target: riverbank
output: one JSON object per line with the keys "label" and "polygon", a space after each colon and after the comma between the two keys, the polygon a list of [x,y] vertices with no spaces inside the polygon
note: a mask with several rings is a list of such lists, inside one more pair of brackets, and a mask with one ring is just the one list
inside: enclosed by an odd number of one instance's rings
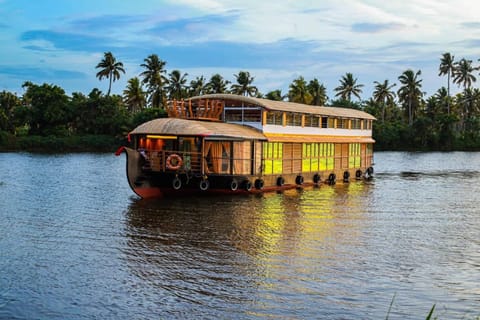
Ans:
{"label": "riverbank", "polygon": [[55,152],[113,152],[121,145],[126,143],[125,139],[120,138],[107,135],[82,135],[60,136],[39,136],[35,135],[29,136],[22,136],[18,137],[4,132],[0,132],[0,152],[15,151],[42,152],[50,153]]}

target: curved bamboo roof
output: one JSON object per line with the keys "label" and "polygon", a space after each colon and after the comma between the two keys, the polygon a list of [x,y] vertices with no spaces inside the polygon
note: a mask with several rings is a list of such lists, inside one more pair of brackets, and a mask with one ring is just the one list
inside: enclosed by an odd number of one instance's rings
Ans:
{"label": "curved bamboo roof", "polygon": [[225,100],[228,105],[228,100],[232,103],[236,102],[263,107],[267,110],[309,114],[313,114],[321,116],[327,116],[343,118],[352,118],[374,120],[377,118],[363,111],[347,108],[317,106],[307,105],[299,103],[280,101],[276,101],[267,99],[257,98],[231,94],[208,94],[210,95],[205,95],[193,97],[187,100],[193,101],[211,99]]}
{"label": "curved bamboo roof", "polygon": [[188,120],[176,118],[159,118],[147,122],[140,125],[129,133],[133,134],[172,135],[175,136],[179,135],[184,136],[203,136],[207,138],[223,138],[221,137],[237,138],[242,140],[247,139],[267,140],[267,138],[259,131],[253,128],[244,126],[243,125],[218,122]]}

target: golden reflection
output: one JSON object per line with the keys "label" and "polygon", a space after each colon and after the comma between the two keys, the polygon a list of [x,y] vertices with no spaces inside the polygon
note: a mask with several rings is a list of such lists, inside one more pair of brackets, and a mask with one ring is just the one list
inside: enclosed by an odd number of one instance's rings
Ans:
{"label": "golden reflection", "polygon": [[[281,270],[274,261],[282,259],[302,273],[304,269],[316,269],[315,263],[346,259],[337,249],[340,244],[356,247],[363,231],[362,221],[366,211],[369,185],[361,182],[354,182],[342,185],[288,190],[281,193],[267,193],[255,196],[209,197],[199,197],[186,199],[165,199],[154,201],[146,201],[142,200],[132,203],[127,213],[127,241],[130,248],[129,259],[135,272],[142,277],[156,275],[165,272],[145,267],[145,263],[155,265],[161,269],[169,265],[168,263],[189,265],[214,258],[211,263],[227,263],[237,268],[240,273],[251,274],[254,269],[255,277],[273,273],[280,277]],[[245,254],[250,258],[245,261]],[[134,265],[141,265],[140,269]]]}

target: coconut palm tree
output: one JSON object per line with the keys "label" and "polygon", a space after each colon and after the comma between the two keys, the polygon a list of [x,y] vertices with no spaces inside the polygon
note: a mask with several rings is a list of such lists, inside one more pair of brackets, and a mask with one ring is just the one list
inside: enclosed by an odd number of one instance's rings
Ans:
{"label": "coconut palm tree", "polygon": [[167,87],[170,99],[181,99],[186,97],[186,85],[187,79],[185,78],[189,75],[186,73],[182,75],[180,71],[178,70],[173,70],[169,75],[169,84]]}
{"label": "coconut palm tree", "polygon": [[375,91],[374,89],[373,96],[374,102],[381,104],[382,108],[382,123],[386,122],[385,121],[385,115],[386,105],[388,104],[389,105],[393,104],[396,95],[392,88],[396,86],[396,84],[395,83],[391,85],[390,86],[389,82],[387,78],[383,83],[380,83],[376,81],[374,81],[375,87]]}
{"label": "coconut palm tree", "polygon": [[357,84],[357,78],[354,79],[352,73],[346,73],[346,75],[342,77],[340,81],[340,85],[333,90],[337,92],[338,93],[334,96],[339,96],[343,99],[349,101],[351,101],[351,96],[352,94],[358,98],[359,100],[361,99],[360,95],[362,92],[361,88],[365,85],[361,84]]}
{"label": "coconut palm tree", "polygon": [[124,101],[128,108],[133,114],[139,111],[144,107],[146,102],[145,93],[143,90],[142,86],[138,77],[134,77],[129,80],[127,84],[126,88],[123,92],[124,96]]}
{"label": "coconut palm tree", "polygon": [[286,95],[282,95],[282,94],[281,90],[277,89],[269,92],[265,95],[265,98],[270,100],[277,101],[282,101],[288,96]]}
{"label": "coconut palm tree", "polygon": [[318,79],[314,78],[315,79],[311,80],[307,86],[308,91],[312,97],[312,99],[311,104],[317,106],[324,106],[326,103],[328,99],[326,91],[326,87],[322,84],[319,83]]}
{"label": "coconut palm tree", "polygon": [[[439,68],[439,76],[447,74],[447,94],[449,98],[450,98],[450,80],[455,71],[455,67],[454,56],[453,57],[449,52],[443,54],[441,60]],[[447,100],[447,113],[450,114],[450,99],[448,99]]]}
{"label": "coconut palm tree", "polygon": [[464,58],[461,59],[461,60],[454,64],[456,65],[455,70],[453,76],[453,82],[464,87],[464,89],[471,87],[472,83],[476,82],[476,78],[473,74],[473,71],[477,69],[472,66],[472,60],[468,60]]}
{"label": "coconut palm tree", "polygon": [[250,96],[254,96],[256,95],[258,91],[257,87],[252,85],[253,81],[254,81],[254,77],[251,77],[249,72],[247,71],[241,71],[237,74],[239,75],[234,75],[236,79],[237,83],[238,84],[232,84],[231,87],[231,93],[239,95]]}
{"label": "coconut palm tree", "polygon": [[166,99],[164,89],[169,80],[165,76],[166,70],[164,69],[166,62],[162,61],[156,54],[152,54],[144,59],[144,63],[140,65],[146,69],[139,75],[143,78],[142,83],[147,85],[147,92],[149,96],[149,101],[154,108],[159,108],[162,103],[163,106]]}
{"label": "coconut palm tree", "polygon": [[310,104],[312,100],[312,96],[309,92],[307,83],[305,79],[301,76],[299,78],[292,80],[294,81],[290,84],[289,89],[288,98],[290,102],[296,102],[306,104]]}
{"label": "coconut palm tree", "polygon": [[203,76],[198,77],[190,82],[190,88],[189,92],[190,96],[198,96],[203,94],[207,91],[207,87],[206,78],[202,75]]}
{"label": "coconut palm tree", "polygon": [[410,69],[405,71],[398,78],[402,85],[397,92],[400,102],[401,102],[407,105],[409,123],[410,127],[413,123],[414,114],[416,113],[416,109],[420,102],[419,100],[423,97],[423,93],[421,90],[422,83],[421,85],[422,80],[417,78],[421,75],[420,69],[416,72]]}
{"label": "coconut palm tree", "polygon": [[208,84],[208,92],[211,93],[228,93],[227,86],[229,83],[230,85],[230,81],[226,80],[219,74],[213,74]]}
{"label": "coconut palm tree", "polygon": [[104,52],[104,58],[97,64],[96,69],[102,69],[95,76],[101,80],[105,77],[109,79],[109,86],[107,96],[109,96],[111,91],[112,82],[120,78],[120,72],[125,73],[125,71],[123,67],[123,63],[116,60],[116,59],[111,52]]}

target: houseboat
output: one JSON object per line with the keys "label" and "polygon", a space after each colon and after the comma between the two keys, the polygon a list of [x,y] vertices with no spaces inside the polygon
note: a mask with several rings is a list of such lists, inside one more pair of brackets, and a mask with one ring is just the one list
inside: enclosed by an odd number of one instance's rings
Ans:
{"label": "houseboat", "polygon": [[127,178],[132,190],[142,198],[157,197],[175,194],[181,195],[195,192],[212,193],[253,193],[316,185],[340,182],[347,183],[352,180],[369,179],[373,174],[373,155],[372,122],[376,119],[371,115],[359,110],[343,108],[314,106],[282,101],[275,101],[229,94],[210,94],[179,101],[170,101],[166,109],[169,117],[156,119],[142,124],[129,133],[130,147],[120,147],[116,154],[126,153]]}

